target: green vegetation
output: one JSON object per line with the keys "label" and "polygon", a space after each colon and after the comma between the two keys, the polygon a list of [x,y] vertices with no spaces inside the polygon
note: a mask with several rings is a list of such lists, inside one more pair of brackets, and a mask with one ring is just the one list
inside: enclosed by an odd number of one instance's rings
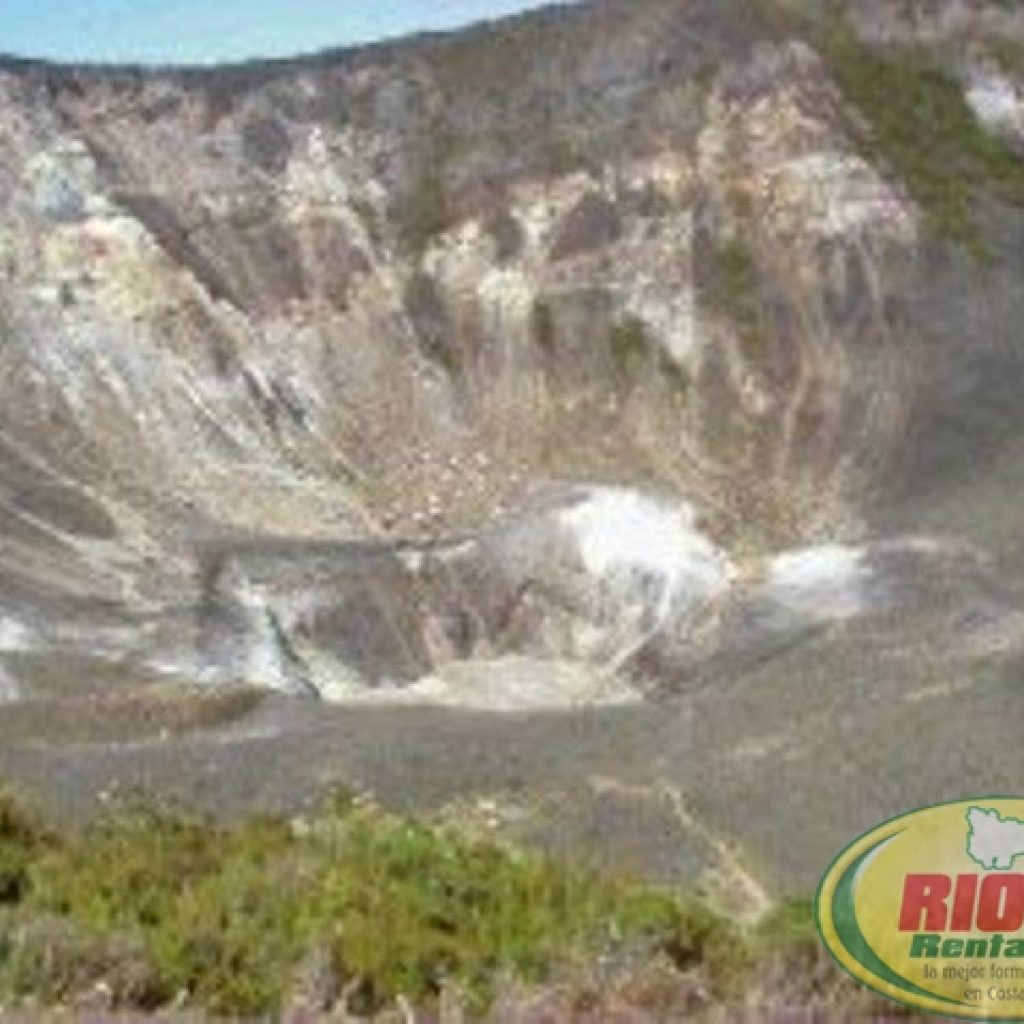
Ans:
{"label": "green vegetation", "polygon": [[531,310],[531,335],[546,357],[553,357],[556,345],[557,330],[551,304],[542,298],[536,298]]}
{"label": "green vegetation", "polygon": [[615,323],[611,330],[609,342],[616,365],[620,371],[625,372],[650,356],[656,345],[649,337],[646,326],[640,318],[634,315],[627,314]]}
{"label": "green vegetation", "polygon": [[0,793],[0,904],[4,905],[16,902],[22,898],[27,890],[29,869],[34,858],[49,840],[43,828],[6,793]]}
{"label": "green vegetation", "polygon": [[754,945],[766,952],[783,951],[790,957],[795,951],[817,955],[821,950],[818,934],[813,922],[813,906],[809,901],[790,899],[783,902],[757,926],[754,936]]}
{"label": "green vegetation", "polygon": [[404,294],[405,307],[424,355],[440,366],[453,378],[459,374],[462,362],[453,325],[435,279],[423,272],[416,272],[406,284]]}
{"label": "green vegetation", "polygon": [[1018,39],[1003,35],[993,35],[987,39],[987,50],[1005,73],[1010,74],[1017,74],[1024,70],[1024,43]]}
{"label": "green vegetation", "polygon": [[1024,164],[1007,142],[986,131],[967,104],[962,86],[924,53],[916,50],[876,51],[859,42],[849,30],[836,32],[823,48],[837,83],[867,125],[860,140],[867,158],[889,167],[906,187],[940,237],[967,245],[979,256],[985,253],[973,206],[985,193],[1014,204],[1024,204]]}
{"label": "green vegetation", "polygon": [[641,318],[633,314],[625,314],[613,324],[609,336],[609,344],[616,368],[621,375],[628,380],[633,379],[642,367],[649,366],[666,377],[673,389],[682,394],[688,390],[690,381],[686,371],[665,350],[658,340],[652,337],[646,324]]}
{"label": "green vegetation", "polygon": [[507,264],[518,258],[522,252],[525,238],[522,226],[506,205],[502,205],[493,211],[485,222],[485,228],[494,244],[496,258],[500,264]]}
{"label": "green vegetation", "polygon": [[747,323],[756,318],[757,274],[756,260],[750,248],[742,238],[737,237],[717,244],[711,251],[711,271],[707,289],[708,297],[716,308],[728,313]]}
{"label": "green vegetation", "polygon": [[764,350],[766,338],[759,299],[759,274],[755,255],[746,241],[740,235],[714,244],[711,249],[709,263],[703,280],[702,295],[712,309],[729,319],[735,326],[748,355]]}
{"label": "green vegetation", "polygon": [[631,881],[609,877],[430,825],[416,824],[342,798],[303,824],[258,819],[228,827],[169,812],[129,807],[72,836],[47,833],[8,796],[0,799],[0,997],[7,1006],[30,998],[45,1005],[64,1004],[101,984],[114,1006],[150,1010],[176,1003],[223,1015],[272,1014],[301,991],[303,969],[315,962],[330,994],[318,997],[328,1002],[345,989],[370,1013],[402,995],[417,1005],[429,1005],[445,983],[456,985],[471,1006],[482,1010],[503,978],[536,983],[584,969],[602,956],[619,952],[668,957],[681,970],[700,967],[721,993],[736,983],[751,958],[749,941],[698,901]]}
{"label": "green vegetation", "polygon": [[403,243],[415,252],[421,252],[451,225],[452,218],[442,173],[438,169],[428,168],[421,172],[410,187],[393,206],[391,214]]}
{"label": "green vegetation", "polygon": [[617,370],[628,379],[634,377],[641,366],[648,365],[665,377],[672,388],[680,395],[685,395],[691,385],[687,371],[673,359],[657,339],[651,337],[648,327],[641,318],[627,313],[612,326],[609,342]]}
{"label": "green vegetation", "polygon": [[551,259],[556,262],[591,254],[612,245],[621,237],[623,229],[622,217],[617,203],[597,190],[587,192],[565,216],[561,222],[550,250]]}

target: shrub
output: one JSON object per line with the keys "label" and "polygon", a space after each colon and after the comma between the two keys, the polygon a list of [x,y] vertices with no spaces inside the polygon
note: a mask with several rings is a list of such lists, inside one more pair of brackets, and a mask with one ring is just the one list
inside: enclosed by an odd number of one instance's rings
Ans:
{"label": "shrub", "polygon": [[554,315],[550,302],[538,297],[534,302],[531,311],[531,336],[544,354],[549,357],[554,356],[557,338],[557,329]]}
{"label": "shrub", "polygon": [[974,203],[984,193],[1014,204],[1024,204],[1024,165],[1008,142],[986,131],[968,105],[961,84],[937,65],[930,56],[917,50],[877,51],[865,46],[848,29],[835,32],[823,48],[833,75],[847,100],[862,117],[866,128],[858,137],[865,156],[886,166],[902,181],[938,236],[966,245],[980,255],[984,248],[974,216]]}
{"label": "shrub", "polygon": [[766,335],[759,290],[760,285],[758,265],[754,253],[741,235],[724,241],[714,241],[711,246],[709,259],[701,281],[701,294],[704,301],[720,315],[727,318],[735,328],[746,355],[752,359],[765,350]]}
{"label": "shrub", "polygon": [[11,803],[6,806],[3,847],[32,849],[27,881],[7,907],[0,950],[0,1000],[55,1005],[101,990],[112,1006],[151,1010],[174,1003],[219,1015],[251,1017],[279,1012],[295,992],[301,972],[315,960],[321,992],[347,991],[367,1014],[404,998],[427,1007],[447,984],[463,993],[473,1012],[483,1012],[500,982],[538,983],[587,971],[604,956],[625,963],[639,956],[672,960],[682,972],[699,968],[721,994],[743,977],[751,958],[751,942],[700,901],[672,892],[393,816],[339,798],[301,827],[274,820],[253,820],[228,827],[142,806],[114,814],[77,835],[46,839]]}
{"label": "shrub", "polygon": [[613,324],[609,337],[609,343],[617,371],[628,382],[635,380],[639,372],[645,368],[655,374],[663,376],[674,391],[682,396],[688,389],[690,384],[689,375],[651,334],[649,328],[641,318],[633,314],[626,314]]}
{"label": "shrub", "polygon": [[506,264],[515,260],[521,255],[525,240],[524,231],[518,220],[505,206],[504,207],[492,213],[485,223],[485,227],[494,244],[496,257],[499,263]]}
{"label": "shrub", "polygon": [[758,278],[756,261],[749,245],[739,236],[712,244],[710,255],[710,264],[704,291],[705,297],[716,310],[731,316],[743,325],[749,325],[756,320]]}
{"label": "shrub", "polygon": [[427,168],[420,173],[391,208],[391,215],[401,241],[415,253],[420,253],[452,224],[452,216],[449,206],[446,189],[441,173],[433,168]]}
{"label": "shrub", "polygon": [[444,369],[452,376],[457,375],[461,364],[460,353],[455,336],[455,328],[434,278],[423,272],[417,272],[407,282],[403,296],[406,310],[423,354]]}
{"label": "shrub", "polygon": [[609,340],[614,360],[620,372],[626,372],[650,356],[654,346],[644,323],[639,317],[630,314],[622,317],[612,327]]}
{"label": "shrub", "polygon": [[591,191],[582,197],[577,204],[565,217],[559,227],[557,236],[552,246],[551,259],[556,262],[580,256],[611,245],[621,237],[623,228],[621,217],[615,204],[599,192]]}
{"label": "shrub", "polygon": [[15,903],[24,896],[27,888],[29,872],[32,861],[48,844],[49,837],[36,817],[19,804],[11,793],[0,789],[0,904]]}
{"label": "shrub", "polygon": [[245,159],[260,169],[272,175],[280,175],[287,169],[292,147],[291,138],[284,124],[278,118],[266,116],[253,116],[246,120],[242,128],[242,146]]}

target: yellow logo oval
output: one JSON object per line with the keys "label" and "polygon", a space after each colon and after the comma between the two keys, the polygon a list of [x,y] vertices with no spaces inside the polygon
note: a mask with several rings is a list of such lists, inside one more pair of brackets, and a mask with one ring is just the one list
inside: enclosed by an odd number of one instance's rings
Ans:
{"label": "yellow logo oval", "polygon": [[873,990],[907,1007],[971,1020],[1016,1021],[1024,1019],[1024,798],[984,798],[929,807],[891,820],[857,839],[836,858],[820,884],[815,905],[816,922],[826,947],[844,970]]}

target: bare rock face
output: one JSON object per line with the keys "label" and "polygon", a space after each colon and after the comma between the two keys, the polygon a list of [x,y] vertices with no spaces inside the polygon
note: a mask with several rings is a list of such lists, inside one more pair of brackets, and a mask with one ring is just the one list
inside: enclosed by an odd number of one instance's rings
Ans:
{"label": "bare rock face", "polygon": [[[891,521],[913,531],[920,494],[936,508],[972,469],[975,440],[997,459],[1012,459],[1019,353],[1008,342],[1021,313],[1010,270],[1024,221],[1007,207],[990,239],[1001,255],[981,267],[960,247],[934,239],[912,191],[859,143],[851,103],[818,41],[795,21],[756,15],[743,4],[606,4],[533,16],[462,36],[287,64],[196,72],[95,71],[9,64],[0,78],[3,198],[2,403],[4,578],[35,595],[41,636],[72,599],[133,620],[193,605],[201,622],[179,634],[194,669],[313,692],[408,682],[485,646],[628,666],[653,630],[685,634],[746,560],[793,547],[859,541]],[[1017,81],[1012,70],[985,73],[975,46],[951,73],[986,130],[1013,134]],[[875,46],[975,25],[978,35],[1014,28],[962,10],[913,26],[855,5],[852,22]],[[541,514],[520,502],[546,480],[631,489]],[[456,535],[473,551],[412,569],[396,541],[443,546]],[[494,67],[517,67],[507,83],[494,80]],[[438,563],[458,582],[438,586]]]}
{"label": "bare rock face", "polygon": [[[708,0],[594,0],[456,34],[288,62],[204,70],[81,69],[6,60],[0,68],[0,692],[23,696],[62,666],[258,686],[346,703],[434,703],[506,710],[661,702],[729,689],[803,653],[855,688],[891,671],[914,693],[942,691],[895,654],[926,642],[961,677],[1013,670],[1021,648],[1019,503],[1024,487],[1020,262],[1024,253],[1021,16],[1005,4],[946,1],[920,9],[855,0],[827,32],[810,4]],[[909,113],[924,96],[935,124]],[[730,738],[771,753],[775,741]],[[805,701],[776,679],[781,700]]]}

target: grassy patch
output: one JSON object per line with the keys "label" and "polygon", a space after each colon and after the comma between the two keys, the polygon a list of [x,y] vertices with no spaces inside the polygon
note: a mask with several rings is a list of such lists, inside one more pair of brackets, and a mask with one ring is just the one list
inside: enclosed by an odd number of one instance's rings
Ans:
{"label": "grassy patch", "polygon": [[980,255],[984,252],[983,241],[973,213],[976,200],[985,193],[1014,204],[1024,204],[1024,164],[1007,142],[987,132],[967,104],[961,84],[926,54],[917,50],[879,51],[864,45],[848,31],[835,32],[823,47],[830,69],[848,102],[858,111],[867,126],[859,140],[867,158],[888,168],[902,181],[939,236],[966,245]]}
{"label": "grassy patch", "polygon": [[0,904],[16,904],[27,892],[29,870],[34,859],[49,841],[49,836],[35,817],[22,807],[10,793],[0,791]]}
{"label": "grassy patch", "polygon": [[703,967],[722,989],[736,980],[750,957],[748,941],[700,902],[679,894],[565,865],[548,858],[386,815],[342,800],[302,825],[258,819],[230,827],[146,808],[119,812],[78,835],[59,837],[43,831],[7,797],[0,806],[0,879],[5,880],[0,952],[0,999],[9,1004],[32,998],[45,1003],[65,1002],[102,984],[114,1006],[147,1009],[179,1004],[216,1014],[244,1016],[276,1012],[297,994],[304,966],[315,960],[332,980],[326,990],[355,993],[369,1012],[392,1003],[400,995],[421,1006],[430,1005],[445,984],[456,985],[473,1009],[485,1008],[503,978],[538,984],[627,950],[668,958],[682,970]]}

